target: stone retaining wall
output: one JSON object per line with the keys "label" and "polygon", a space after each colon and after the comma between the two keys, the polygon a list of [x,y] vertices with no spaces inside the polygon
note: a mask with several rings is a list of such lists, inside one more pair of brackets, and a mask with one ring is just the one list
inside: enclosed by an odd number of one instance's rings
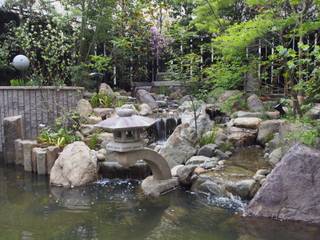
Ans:
{"label": "stone retaining wall", "polygon": [[23,119],[24,133],[24,138],[33,138],[37,136],[40,123],[41,124],[50,125],[61,113],[75,109],[78,101],[82,98],[84,89],[77,87],[59,87],[50,86],[46,87],[0,87],[0,152],[3,151],[4,134],[3,127],[3,118],[13,116],[22,115]]}

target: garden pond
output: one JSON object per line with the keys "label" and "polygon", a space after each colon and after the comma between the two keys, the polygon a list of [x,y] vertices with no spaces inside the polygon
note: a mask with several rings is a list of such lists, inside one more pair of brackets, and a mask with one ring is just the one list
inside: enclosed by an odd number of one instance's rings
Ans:
{"label": "garden pond", "polygon": [[268,240],[278,240],[319,239],[320,233],[320,227],[298,223],[281,222],[268,219],[244,218],[241,213],[244,206],[239,200],[215,199],[205,196],[200,196],[181,189],[170,193],[157,199],[146,199],[142,194],[137,181],[119,180],[111,180],[105,179],[84,188],[67,189],[50,187],[47,178],[29,174],[15,167],[0,166],[0,240],[74,240],[122,240],[126,239],[135,240],[192,240],[251,240],[255,239]]}

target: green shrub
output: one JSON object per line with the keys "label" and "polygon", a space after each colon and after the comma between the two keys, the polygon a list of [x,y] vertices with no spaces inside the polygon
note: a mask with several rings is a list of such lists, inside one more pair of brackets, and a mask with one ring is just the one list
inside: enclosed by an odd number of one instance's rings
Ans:
{"label": "green shrub", "polygon": [[100,139],[99,141],[98,134],[96,133],[94,134],[90,137],[88,142],[87,143],[89,148],[93,150],[96,150],[97,149],[99,144],[100,144]]}
{"label": "green shrub", "polygon": [[225,102],[222,103],[220,107],[223,112],[230,115],[232,114],[234,110],[242,109],[243,110],[247,109],[247,107],[246,98],[244,98],[244,94],[240,93],[238,94],[237,94],[228,98]]}
{"label": "green shrub", "polygon": [[310,129],[310,130],[294,132],[288,134],[287,136],[287,140],[293,140],[298,141],[304,144],[312,147],[316,146],[317,142],[317,140],[320,136],[320,132],[319,129]]}
{"label": "green shrub", "polygon": [[22,79],[14,79],[10,80],[10,85],[13,86],[25,86],[26,85],[24,80]]}
{"label": "green shrub", "polygon": [[93,108],[100,107],[104,107],[108,108],[113,106],[113,96],[110,96],[103,94],[96,93],[91,97],[90,102]]}
{"label": "green shrub", "polygon": [[216,127],[212,129],[213,130],[201,136],[201,137],[199,141],[200,148],[201,147],[205,145],[214,143],[216,138],[218,129]]}
{"label": "green shrub", "polygon": [[78,141],[81,139],[79,137],[74,135],[74,133],[64,128],[60,128],[60,129],[56,131],[54,129],[48,128],[46,128],[42,130],[41,131],[38,137],[38,142],[43,144],[50,145],[54,145],[62,148],[67,145],[73,142]]}

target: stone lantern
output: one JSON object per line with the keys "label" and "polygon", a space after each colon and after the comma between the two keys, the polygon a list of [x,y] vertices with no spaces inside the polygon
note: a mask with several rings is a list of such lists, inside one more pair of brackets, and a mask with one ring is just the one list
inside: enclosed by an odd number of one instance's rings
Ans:
{"label": "stone lantern", "polygon": [[151,118],[134,115],[134,111],[130,109],[118,109],[117,112],[118,117],[110,118],[103,121],[97,124],[96,126],[104,129],[108,131],[113,133],[114,141],[107,145],[107,150],[111,151],[120,152],[127,152],[136,150],[140,150],[144,148],[144,143],[141,138],[140,135],[143,130],[149,127],[155,123],[155,120]]}
{"label": "stone lantern", "polygon": [[124,167],[129,167],[134,165],[139,160],[143,160],[150,166],[153,176],[146,178],[142,183],[142,189],[146,195],[157,196],[174,188],[178,185],[178,180],[172,177],[170,168],[166,160],[157,152],[144,147],[144,142],[141,138],[140,134],[147,128],[154,124],[155,120],[151,118],[135,115],[133,110],[129,109],[117,109],[117,117],[113,117],[100,122],[96,126],[113,133],[114,138],[112,142],[108,143],[106,147],[112,154],[113,157]]}

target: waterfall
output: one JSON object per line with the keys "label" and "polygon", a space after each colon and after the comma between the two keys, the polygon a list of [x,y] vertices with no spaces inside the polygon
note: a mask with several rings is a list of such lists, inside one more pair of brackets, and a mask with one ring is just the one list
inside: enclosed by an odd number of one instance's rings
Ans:
{"label": "waterfall", "polygon": [[169,137],[174,131],[177,126],[181,124],[181,119],[179,118],[177,119],[173,117],[170,117],[166,118],[161,118],[156,121],[154,125],[150,128],[149,133],[149,135],[154,142],[162,142],[166,141]]}

